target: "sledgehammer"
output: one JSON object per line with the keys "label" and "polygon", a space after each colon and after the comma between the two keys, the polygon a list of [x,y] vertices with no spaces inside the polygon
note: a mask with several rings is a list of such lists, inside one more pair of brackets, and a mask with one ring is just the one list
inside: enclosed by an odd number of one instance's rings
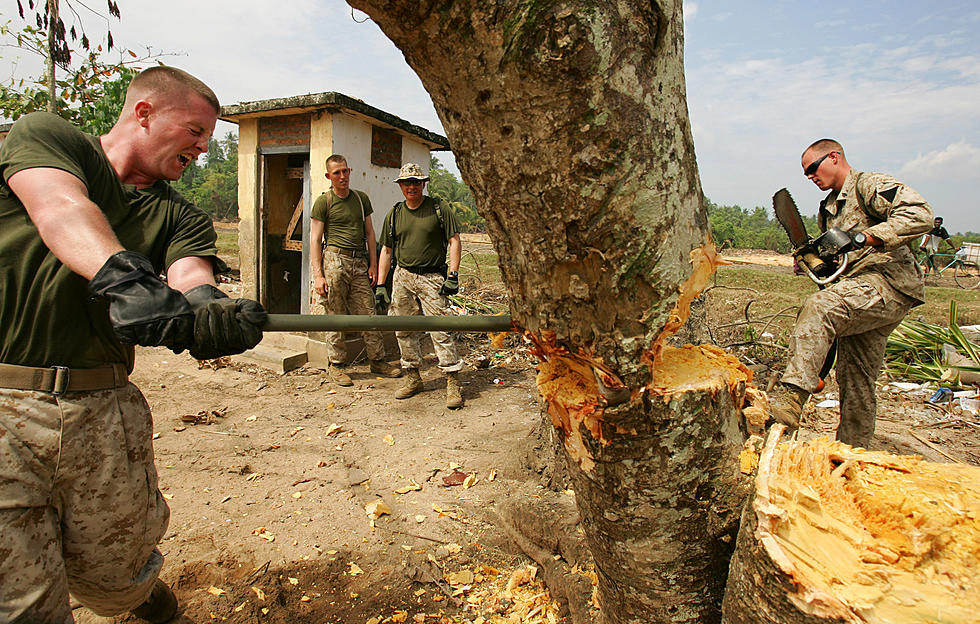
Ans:
{"label": "sledgehammer", "polygon": [[263,331],[286,331],[290,332],[313,331],[413,331],[417,332],[440,331],[488,333],[492,332],[508,332],[514,330],[510,315],[487,316],[479,315],[449,316],[391,316],[369,315],[321,315],[299,314],[269,314],[267,323],[262,327]]}

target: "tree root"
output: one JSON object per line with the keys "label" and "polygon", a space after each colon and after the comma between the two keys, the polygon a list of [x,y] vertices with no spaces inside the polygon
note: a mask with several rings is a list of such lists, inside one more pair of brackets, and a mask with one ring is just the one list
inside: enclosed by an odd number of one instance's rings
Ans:
{"label": "tree root", "polygon": [[512,499],[501,506],[497,522],[517,548],[537,564],[543,581],[555,599],[563,604],[563,615],[568,617],[572,624],[595,624],[599,623],[598,611],[592,608],[593,584],[588,578],[576,570],[588,567],[592,560],[579,527],[579,517],[573,500],[565,495],[545,492],[541,498],[530,498]]}

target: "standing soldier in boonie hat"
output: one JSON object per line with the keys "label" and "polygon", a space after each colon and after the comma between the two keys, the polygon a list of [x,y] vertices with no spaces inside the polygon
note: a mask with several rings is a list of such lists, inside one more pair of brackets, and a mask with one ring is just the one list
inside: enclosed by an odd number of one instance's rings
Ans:
{"label": "standing soldier in boonie hat", "polygon": [[[438,199],[423,194],[425,183],[430,179],[416,163],[404,164],[396,181],[406,199],[396,204],[386,217],[380,237],[381,250],[376,295],[379,303],[388,301],[388,294],[384,285],[390,267],[395,264],[389,314],[405,316],[422,314],[429,316],[450,314],[447,296],[458,293],[458,270],[461,258],[461,246],[458,223],[452,208]],[[462,407],[464,402],[458,377],[462,364],[453,338],[447,332],[429,332],[438,358],[438,367],[447,374],[447,407],[454,409]],[[401,358],[401,364],[406,374],[405,383],[394,396],[398,399],[406,399],[424,390],[419,368],[421,363],[420,337],[417,332],[396,332]]]}

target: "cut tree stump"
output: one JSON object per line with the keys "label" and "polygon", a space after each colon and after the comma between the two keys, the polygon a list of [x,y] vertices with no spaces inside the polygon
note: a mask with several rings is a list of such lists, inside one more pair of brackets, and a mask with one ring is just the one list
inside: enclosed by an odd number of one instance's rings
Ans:
{"label": "cut tree stump", "polygon": [[[604,405],[597,400],[600,372],[594,372],[593,361],[556,351],[547,354],[539,365],[538,388],[548,402],[554,425],[562,434],[578,508],[589,547],[596,565],[602,621],[613,624],[717,622],[740,513],[750,488],[750,479],[740,471],[739,455],[743,442],[737,418],[752,374],[733,357],[714,347],[688,347],[681,349],[665,347],[656,362],[652,383],[617,405]],[[616,394],[605,376],[606,396]]]}
{"label": "cut tree stump", "polygon": [[761,456],[753,495],[745,509],[723,604],[723,621],[729,624],[904,623],[941,622],[951,624],[980,622],[980,467],[926,462],[915,456],[900,456],[857,449],[823,438],[806,443],[779,440],[779,431],[772,431]]}

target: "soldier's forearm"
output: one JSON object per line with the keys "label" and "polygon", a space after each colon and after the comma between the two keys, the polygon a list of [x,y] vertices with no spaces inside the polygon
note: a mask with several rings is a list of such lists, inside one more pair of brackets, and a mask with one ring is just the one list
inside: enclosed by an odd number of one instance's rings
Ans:
{"label": "soldier's forearm", "polygon": [[448,265],[450,271],[457,272],[461,263],[461,242],[459,236],[457,235],[449,240],[448,251]]}

